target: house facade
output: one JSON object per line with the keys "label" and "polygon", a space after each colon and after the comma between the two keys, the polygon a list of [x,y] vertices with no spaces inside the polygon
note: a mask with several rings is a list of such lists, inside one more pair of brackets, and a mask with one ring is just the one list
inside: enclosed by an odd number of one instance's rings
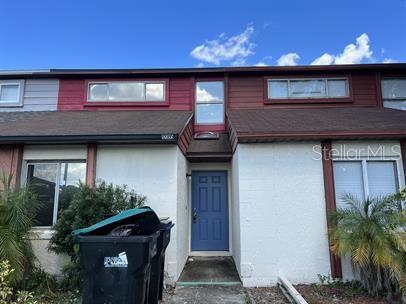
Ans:
{"label": "house facade", "polygon": [[295,283],[317,282],[319,274],[351,279],[353,275],[348,260],[335,257],[330,253],[328,235],[329,213],[344,204],[341,198],[344,193],[352,193],[361,199],[394,192],[405,185],[406,143],[406,64],[360,65],[128,70],[71,70],[5,71],[0,73],[0,171],[13,174],[13,185],[35,181],[35,189],[42,204],[37,216],[33,246],[42,267],[49,272],[57,274],[67,258],[48,252],[47,247],[59,210],[66,208],[79,180],[93,185],[98,178],[119,185],[124,184],[147,197],[148,203],[161,217],[170,217],[175,223],[170,245],[167,250],[166,271],[170,282],[176,282],[189,256],[232,256],[244,286],[267,286],[275,284],[278,276],[283,275]]}

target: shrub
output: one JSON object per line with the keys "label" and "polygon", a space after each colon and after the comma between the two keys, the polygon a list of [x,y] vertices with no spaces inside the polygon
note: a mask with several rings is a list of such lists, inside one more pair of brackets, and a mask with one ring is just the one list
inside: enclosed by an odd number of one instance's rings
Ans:
{"label": "shrub", "polygon": [[340,209],[331,217],[337,225],[329,231],[332,244],[331,251],[340,256],[350,256],[355,270],[358,274],[363,287],[372,295],[377,295],[381,293],[387,293],[389,299],[395,293],[399,293],[404,286],[404,276],[406,272],[406,240],[405,233],[406,219],[405,212],[402,208],[403,191],[391,196],[372,198],[368,198],[361,202],[355,197],[348,194],[342,198],[347,204],[347,208]]}
{"label": "shrub", "polygon": [[84,184],[79,184],[79,191],[74,195],[72,200],[67,208],[59,214],[57,222],[54,227],[55,233],[51,239],[49,249],[59,254],[68,254],[72,263],[64,268],[64,276],[65,288],[70,289],[77,289],[80,285],[78,245],[75,239],[71,234],[73,230],[86,227],[94,224],[102,220],[107,216],[112,215],[124,210],[142,206],[147,199],[124,186],[114,186],[113,184],[102,181],[98,181],[94,187],[90,187]]}
{"label": "shrub", "polygon": [[3,190],[0,194],[0,260],[5,260],[9,261],[11,268],[15,270],[10,275],[10,279],[14,284],[21,280],[25,271],[32,266],[33,256],[30,242],[28,239],[28,235],[34,221],[37,205],[35,195],[30,192],[27,187],[11,187],[12,176],[8,176],[3,174],[0,181],[3,186]]}
{"label": "shrub", "polygon": [[37,304],[32,293],[27,291],[19,291],[15,294],[13,293],[13,289],[10,285],[14,271],[11,267],[10,263],[6,260],[0,262],[0,304]]}

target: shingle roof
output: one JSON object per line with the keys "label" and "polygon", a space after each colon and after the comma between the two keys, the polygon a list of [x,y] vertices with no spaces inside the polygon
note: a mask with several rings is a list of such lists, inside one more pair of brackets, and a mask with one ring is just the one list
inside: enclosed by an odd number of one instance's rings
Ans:
{"label": "shingle roof", "polygon": [[406,137],[406,111],[378,108],[345,107],[345,108],[275,109],[241,110],[230,110],[227,114],[233,134],[237,136],[239,142],[246,141],[259,141],[262,139],[266,141],[272,140],[324,138],[377,137],[391,137],[402,138]]}
{"label": "shingle roof", "polygon": [[[175,135],[179,134],[193,114],[188,111],[165,111],[156,110],[152,111],[81,111],[59,112],[0,112],[0,142],[16,141],[39,140],[46,137],[50,140],[57,138],[61,141],[66,140],[88,140],[101,138],[120,139],[118,138],[137,139],[160,139],[162,135],[172,134]],[[171,139],[169,136],[165,139]]]}
{"label": "shingle roof", "polygon": [[221,133],[217,139],[192,139],[187,150],[186,155],[189,160],[198,160],[206,158],[214,158],[222,160],[226,160],[231,159],[232,155],[232,149],[230,143],[228,134]]}

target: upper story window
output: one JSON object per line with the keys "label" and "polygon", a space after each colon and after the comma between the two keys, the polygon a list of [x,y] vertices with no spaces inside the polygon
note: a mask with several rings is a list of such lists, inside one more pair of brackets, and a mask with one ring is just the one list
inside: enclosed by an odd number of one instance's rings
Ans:
{"label": "upper story window", "polygon": [[406,110],[406,78],[396,78],[398,79],[392,78],[394,79],[382,79],[382,92],[384,104],[385,107],[403,110]]}
{"label": "upper story window", "polygon": [[195,120],[196,124],[220,124],[224,123],[224,85],[223,81],[200,81],[196,83],[196,101]]}
{"label": "upper story window", "polygon": [[268,99],[306,99],[341,98],[349,98],[349,90],[348,79],[344,78],[307,78],[305,79],[268,79]]}
{"label": "upper story window", "polygon": [[24,81],[22,80],[1,80],[0,83],[0,106],[18,106],[22,105]]}
{"label": "upper story window", "polygon": [[110,82],[90,82],[88,86],[88,101],[93,102],[157,102],[161,102],[165,101],[165,87],[166,83],[163,81],[112,81]]}

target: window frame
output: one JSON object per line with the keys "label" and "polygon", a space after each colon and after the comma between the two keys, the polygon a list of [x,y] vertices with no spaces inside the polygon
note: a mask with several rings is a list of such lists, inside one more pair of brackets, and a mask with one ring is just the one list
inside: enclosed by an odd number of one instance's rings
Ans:
{"label": "window frame", "polygon": [[[392,162],[394,165],[396,188],[398,190],[402,189],[405,185],[404,179],[402,177],[404,173],[402,174],[403,170],[401,161],[398,157],[394,156],[386,156],[384,157],[368,157],[370,158],[363,157],[359,158],[349,157],[334,157],[332,162],[360,162],[361,164],[363,183],[363,192],[365,198],[369,197],[370,191],[369,186],[367,162]],[[336,187],[334,181],[334,190]]]}
{"label": "window frame", "polygon": [[[303,76],[282,77],[276,76],[268,76],[264,77],[264,104],[292,104],[315,103],[349,103],[353,102],[353,95],[352,82],[351,75],[312,75],[310,76],[307,75]],[[326,96],[320,97],[289,97],[290,93],[290,81],[305,81],[307,80],[323,80],[325,84],[326,88]],[[288,81],[288,98],[270,98],[269,93],[269,87],[268,85],[270,81]],[[346,80],[347,86],[346,85],[347,92],[347,96],[339,97],[328,97],[328,80]]]}
{"label": "window frame", "polygon": [[[226,95],[225,91],[226,87],[225,80],[223,79],[195,79],[194,84],[194,122],[196,126],[209,126],[224,125],[225,123],[225,114]],[[197,90],[196,88],[198,83],[209,83],[211,82],[219,82],[222,84],[223,94],[223,98],[222,102],[198,102],[197,97]],[[223,106],[223,113],[222,120],[221,122],[211,123],[201,123],[197,122],[197,105],[199,104],[222,104]]]}
{"label": "window frame", "polygon": [[[169,105],[169,78],[143,78],[141,79],[89,79],[85,81],[85,92],[86,100],[85,107],[116,106],[130,106],[134,107],[143,106],[165,106]],[[139,82],[144,83],[144,89],[146,86],[146,84],[153,83],[162,83],[164,86],[164,96],[163,100],[134,100],[122,101],[100,100],[94,100],[90,99],[90,84],[128,83],[132,83],[134,82]]]}
{"label": "window frame", "polygon": [[18,97],[16,101],[14,102],[1,102],[0,100],[0,107],[19,107],[23,106],[23,101],[25,86],[25,81],[20,79],[21,80],[0,80],[0,95],[1,93],[1,87],[4,85],[18,85]]}
{"label": "window frame", "polygon": [[386,98],[384,97],[383,86],[383,81],[386,80],[404,80],[406,83],[406,77],[383,77],[380,82],[381,88],[381,97],[383,102],[388,101],[404,101],[406,100],[406,96],[404,97],[390,98]]}
{"label": "window frame", "polygon": [[[52,160],[40,160],[34,159],[36,160],[25,160],[23,175],[23,184],[27,186],[28,180],[28,166],[34,164],[43,164],[48,165],[53,164],[57,164],[57,179],[55,185],[54,203],[53,210],[52,226],[33,226],[32,229],[42,229],[47,230],[51,229],[55,225],[58,218],[59,196],[60,179],[61,169],[61,163],[82,163],[86,164],[86,170],[87,170],[87,159],[68,159],[56,160],[58,159]],[[85,173],[85,180],[86,178],[86,172]]]}

